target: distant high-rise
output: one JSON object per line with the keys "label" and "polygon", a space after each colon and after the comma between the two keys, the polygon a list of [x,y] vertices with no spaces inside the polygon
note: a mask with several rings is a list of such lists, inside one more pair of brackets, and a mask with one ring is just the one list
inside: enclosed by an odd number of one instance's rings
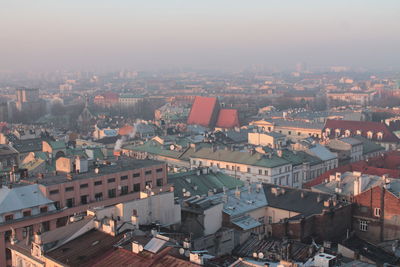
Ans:
{"label": "distant high-rise", "polygon": [[43,114],[45,106],[42,99],[40,99],[39,94],[39,89],[18,88],[16,91],[16,100],[15,107],[17,111],[17,121],[30,121],[34,120],[38,118]]}
{"label": "distant high-rise", "polygon": [[21,103],[26,102],[34,102],[39,100],[39,89],[35,88],[29,88],[31,89],[25,88],[18,88],[20,89],[16,89],[17,98],[17,102]]}

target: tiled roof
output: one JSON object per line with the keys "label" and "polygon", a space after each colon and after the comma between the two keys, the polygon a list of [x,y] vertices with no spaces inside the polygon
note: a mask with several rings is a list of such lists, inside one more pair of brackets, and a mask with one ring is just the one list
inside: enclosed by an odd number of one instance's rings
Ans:
{"label": "tiled roof", "polygon": [[238,113],[237,110],[233,109],[221,109],[219,113],[216,125],[217,127],[226,128],[231,128],[238,127],[240,126],[239,121]]}
{"label": "tiled roof", "polygon": [[206,127],[213,127],[217,118],[217,113],[219,108],[219,104],[217,98],[213,97],[208,97],[196,96],[195,100],[190,111],[189,116],[187,122],[189,124],[195,124],[200,125]]}
{"label": "tiled roof", "polygon": [[233,189],[237,186],[242,187],[244,184],[244,182],[240,180],[234,178],[221,172],[210,172],[204,175],[199,169],[199,173],[197,176],[197,170],[187,172],[169,175],[168,178],[168,183],[173,184],[175,189],[174,193],[176,197],[182,197],[183,193],[182,189],[185,189],[186,191],[190,191],[191,195],[207,195],[208,191],[216,189],[218,192],[222,192],[223,188],[224,187],[228,189]]}
{"label": "tiled roof", "polygon": [[192,158],[208,159],[221,161],[235,163],[244,164],[263,167],[268,168],[272,168],[285,165],[291,163],[283,158],[281,158],[276,155],[271,155],[271,158],[268,157],[259,153],[252,154],[249,152],[234,151],[224,150],[220,150],[212,151],[212,149],[207,148],[203,148],[193,154]]}
{"label": "tiled roof", "polygon": [[[398,142],[400,141],[396,136],[396,135],[392,133],[386,124],[378,122],[362,121],[337,120],[336,120],[328,119],[325,124],[324,131],[328,128],[331,130],[330,133],[331,136],[335,136],[336,132],[336,128],[340,130],[340,135],[344,135],[346,130],[348,130],[352,133],[349,135],[357,135],[357,131],[361,131],[361,136],[368,138],[368,133],[370,130],[373,134],[372,139],[373,140],[385,142]],[[378,134],[380,131],[383,135],[381,140],[378,139]]]}

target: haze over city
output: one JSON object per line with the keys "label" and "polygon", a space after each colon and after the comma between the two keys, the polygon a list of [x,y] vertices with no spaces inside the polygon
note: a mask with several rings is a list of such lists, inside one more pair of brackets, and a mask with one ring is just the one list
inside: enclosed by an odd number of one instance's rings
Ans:
{"label": "haze over city", "polygon": [[400,40],[400,0],[153,0],[0,0],[0,267],[333,267],[400,266]]}
{"label": "haze over city", "polygon": [[0,3],[0,30],[1,34],[0,57],[0,70],[5,71],[70,69],[75,70],[114,70],[122,68],[153,69],[188,67],[214,69],[239,69],[256,64],[284,69],[291,67],[298,62],[306,62],[311,67],[334,65],[343,65],[361,68],[384,69],[399,69],[400,55],[397,50],[400,45],[400,2],[395,0],[325,1],[310,0],[300,1],[283,1],[257,0],[251,1],[223,0],[185,1],[181,0],[165,1],[127,1],[123,0],[109,1],[44,1],[15,0]]}

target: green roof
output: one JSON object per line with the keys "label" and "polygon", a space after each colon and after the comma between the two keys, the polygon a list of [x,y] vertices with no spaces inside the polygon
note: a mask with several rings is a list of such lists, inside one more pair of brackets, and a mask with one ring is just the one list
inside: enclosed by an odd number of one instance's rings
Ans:
{"label": "green roof", "polygon": [[48,142],[52,149],[62,149],[66,148],[66,145],[64,141],[48,141]]}
{"label": "green roof", "polygon": [[[237,187],[242,187],[244,184],[244,182],[240,180],[234,178],[221,172],[210,172],[207,174],[201,174],[200,170],[194,170],[188,172],[180,173],[176,174],[168,175],[168,183],[173,184],[174,186],[174,193],[176,197],[183,197],[183,189],[190,192],[192,196],[197,195],[206,195],[209,191],[214,189],[218,192],[222,192],[224,186],[227,189],[233,189]],[[199,175],[196,173],[199,172]]]}
{"label": "green roof", "polygon": [[275,154],[270,154],[271,156],[269,157],[260,153],[255,153],[251,154],[250,152],[232,151],[228,150],[220,150],[212,151],[212,149],[207,148],[203,148],[198,151],[194,153],[191,157],[196,158],[201,158],[229,162],[248,165],[257,166],[268,168],[272,168],[288,164],[291,162],[283,158],[279,157]]}

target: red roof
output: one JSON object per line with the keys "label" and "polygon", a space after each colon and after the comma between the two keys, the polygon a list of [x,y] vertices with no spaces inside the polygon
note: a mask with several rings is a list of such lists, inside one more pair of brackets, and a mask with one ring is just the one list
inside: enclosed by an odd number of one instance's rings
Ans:
{"label": "red roof", "polygon": [[358,171],[367,174],[381,176],[385,174],[392,178],[400,178],[400,152],[396,151],[391,151],[377,157],[368,159],[368,161],[362,161],[356,162],[339,167],[328,171],[324,173],[318,177],[303,185],[304,188],[310,188],[313,186],[323,183],[331,175],[333,175],[337,172],[341,172],[339,173]]}
{"label": "red roof", "polygon": [[[348,130],[352,133],[349,135],[357,135],[357,131],[361,131],[361,135],[366,138],[368,138],[367,132],[370,131],[373,133],[372,140],[384,142],[398,142],[400,141],[395,134],[393,134],[386,124],[378,122],[364,121],[335,120],[328,119],[325,124],[324,131],[328,128],[330,129],[330,136],[335,136],[336,132],[336,128],[340,130],[340,135],[344,135],[346,130]],[[378,134],[380,131],[383,135],[382,140],[378,139]]]}
{"label": "red roof", "polygon": [[127,124],[127,125],[124,126],[119,129],[118,134],[122,136],[128,135],[133,132],[134,128],[133,126]]}
{"label": "red roof", "polygon": [[239,127],[239,121],[238,114],[237,110],[233,109],[221,109],[219,113],[218,118],[216,125],[217,127],[226,128],[230,128]]}
{"label": "red roof", "polygon": [[206,97],[196,96],[195,100],[190,111],[189,116],[187,122],[189,124],[193,124],[200,125],[206,127],[213,127],[217,118],[219,108],[219,104],[217,98],[213,97]]}
{"label": "red roof", "polygon": [[93,267],[98,266],[130,266],[153,267],[160,267],[164,266],[177,267],[194,267],[198,266],[198,265],[182,259],[177,258],[166,253],[170,252],[170,248],[166,248],[157,254],[152,254],[146,251],[139,254],[134,253],[125,249],[120,248],[107,254],[105,254],[101,257],[93,264],[89,265]]}

